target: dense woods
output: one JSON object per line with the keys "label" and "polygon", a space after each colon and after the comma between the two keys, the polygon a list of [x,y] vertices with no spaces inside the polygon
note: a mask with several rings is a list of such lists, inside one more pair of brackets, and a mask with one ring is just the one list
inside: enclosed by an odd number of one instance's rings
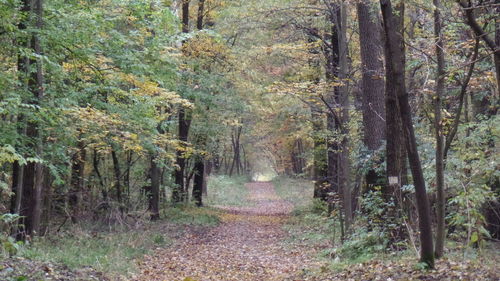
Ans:
{"label": "dense woods", "polygon": [[500,237],[500,177],[498,164],[500,67],[500,3],[496,1],[464,0],[449,1],[433,0],[301,0],[242,1],[212,0],[104,0],[100,1],[26,0],[0,0],[0,213],[3,254],[10,257],[31,241],[54,235],[63,230],[90,225],[131,225],[137,220],[169,221],[173,209],[182,211],[190,204],[203,209],[209,196],[219,187],[207,183],[223,175],[257,181],[270,176],[310,181],[315,186],[310,195],[323,212],[335,239],[346,245],[369,232],[375,235],[383,253],[418,249],[419,264],[431,269],[460,245],[467,249],[496,248]]}

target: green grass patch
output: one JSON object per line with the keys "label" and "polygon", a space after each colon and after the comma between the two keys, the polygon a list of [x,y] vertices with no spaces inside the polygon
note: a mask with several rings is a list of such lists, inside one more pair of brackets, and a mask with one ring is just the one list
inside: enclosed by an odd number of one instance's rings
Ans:
{"label": "green grass patch", "polygon": [[21,255],[26,258],[47,262],[61,263],[66,265],[71,269],[76,269],[86,266],[90,266],[99,271],[106,272],[113,276],[128,275],[136,270],[136,264],[134,260],[146,254],[153,248],[166,246],[172,243],[171,238],[164,234],[151,231],[139,230],[141,231],[118,231],[95,233],[72,230],[74,231],[42,238],[36,240],[22,251]]}
{"label": "green grass patch", "polygon": [[248,206],[253,204],[247,200],[248,196],[248,191],[244,184],[248,182],[248,178],[245,176],[236,176],[230,177],[226,175],[217,175],[209,177],[208,182],[208,194],[206,200],[206,204],[214,206],[214,205],[225,206]]}
{"label": "green grass patch", "polygon": [[216,209],[207,207],[200,208],[188,205],[189,206],[184,206],[172,207],[162,210],[162,217],[169,222],[174,224],[181,225],[211,226],[215,226],[219,224],[220,220],[219,216],[220,212]]}
{"label": "green grass patch", "polygon": [[[173,243],[173,237],[180,235],[184,230],[183,226],[214,226],[220,223],[219,215],[220,211],[212,208],[199,208],[192,206],[182,206],[180,207],[172,207],[162,210],[162,220],[154,222],[143,221],[138,229],[129,229],[125,227],[115,226],[105,231],[106,227],[97,225],[93,227],[84,224],[72,226],[69,230],[59,233],[37,238],[29,245],[23,248],[20,255],[29,259],[66,265],[71,269],[76,269],[88,266],[112,276],[128,276],[137,270],[136,260],[147,254],[152,250],[159,247],[167,247]],[[90,231],[86,229],[102,229],[97,231]]]}

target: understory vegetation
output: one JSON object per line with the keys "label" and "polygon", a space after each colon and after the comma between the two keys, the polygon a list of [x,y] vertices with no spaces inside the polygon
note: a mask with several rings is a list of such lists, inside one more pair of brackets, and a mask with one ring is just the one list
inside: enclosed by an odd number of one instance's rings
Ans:
{"label": "understory vegetation", "polygon": [[[335,214],[330,213],[326,204],[321,201],[302,196],[289,196],[293,201],[295,208],[290,218],[283,227],[288,233],[289,237],[284,243],[295,245],[303,245],[316,249],[316,254],[321,260],[326,262],[326,266],[317,272],[311,272],[312,275],[327,277],[346,270],[358,264],[363,266],[351,271],[351,278],[366,278],[378,270],[382,270],[377,277],[381,280],[387,278],[406,280],[417,280],[420,274],[439,280],[440,276],[449,280],[454,280],[468,267],[471,271],[471,277],[487,280],[491,277],[498,275],[496,260],[498,256],[498,245],[494,242],[479,248],[472,248],[459,242],[462,240],[452,240],[447,243],[447,254],[446,265],[433,272],[427,272],[425,264],[413,264],[413,258],[417,250],[410,240],[401,242],[397,245],[391,244],[389,230],[369,221],[370,217],[358,217],[355,223],[354,231],[346,235],[344,241],[339,240],[341,229]],[[280,177],[273,180],[280,194],[301,194],[313,191],[313,183],[301,179],[285,177]],[[375,204],[368,199],[360,205],[368,205]],[[448,270],[454,270],[457,272],[446,274]],[[403,268],[410,269],[406,272],[400,272]],[[480,278],[475,274],[485,275]],[[419,240],[416,236],[411,239]]]}
{"label": "understory vegetation", "polygon": [[212,227],[220,224],[219,211],[209,208],[196,208],[192,206],[185,207],[171,207],[163,210],[162,215],[169,218],[168,221],[161,221],[155,224],[148,221],[146,217],[136,221],[132,224],[111,226],[107,225],[90,226],[85,225],[63,229],[57,234],[50,237],[36,238],[27,245],[20,247],[19,256],[38,261],[67,265],[72,271],[81,268],[90,267],[100,272],[104,272],[109,276],[115,278],[126,278],[138,273],[138,259],[158,248],[170,247],[175,239],[183,235],[188,229],[197,228]]}

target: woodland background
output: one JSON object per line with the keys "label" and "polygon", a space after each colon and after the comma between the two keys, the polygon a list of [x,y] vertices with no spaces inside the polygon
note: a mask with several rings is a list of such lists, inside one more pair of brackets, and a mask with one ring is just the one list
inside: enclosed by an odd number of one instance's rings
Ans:
{"label": "woodland background", "polygon": [[[27,250],[29,244],[74,231],[96,233],[164,221],[174,221],[180,217],[207,218],[205,205],[222,204],[234,195],[228,186],[240,186],[245,179],[260,180],[274,176],[300,186],[312,181],[315,199],[310,210],[328,219],[326,225],[343,244],[377,252],[396,252],[417,249],[423,267],[434,268],[434,260],[458,250],[495,249],[500,238],[499,167],[498,161],[500,65],[500,3],[495,0],[304,1],[288,0],[257,1],[191,0],[176,1],[116,0],[0,0],[0,210],[2,250],[6,258]],[[223,190],[225,195],[211,200]]]}

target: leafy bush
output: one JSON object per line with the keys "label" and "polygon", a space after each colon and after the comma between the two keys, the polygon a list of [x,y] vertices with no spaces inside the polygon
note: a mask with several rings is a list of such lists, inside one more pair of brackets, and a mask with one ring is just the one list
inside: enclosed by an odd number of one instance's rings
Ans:
{"label": "leafy bush", "polygon": [[3,257],[16,255],[22,248],[24,244],[22,241],[17,241],[9,235],[11,228],[17,226],[18,221],[21,217],[16,214],[7,213],[0,215],[0,256],[4,256]]}
{"label": "leafy bush", "polygon": [[350,239],[345,242],[341,247],[337,249],[336,253],[340,259],[347,259],[351,261],[356,262],[369,259],[375,254],[379,253],[385,250],[388,245],[388,241],[386,233],[383,232],[378,229],[367,231],[366,229],[362,229],[357,231],[350,236]]}

